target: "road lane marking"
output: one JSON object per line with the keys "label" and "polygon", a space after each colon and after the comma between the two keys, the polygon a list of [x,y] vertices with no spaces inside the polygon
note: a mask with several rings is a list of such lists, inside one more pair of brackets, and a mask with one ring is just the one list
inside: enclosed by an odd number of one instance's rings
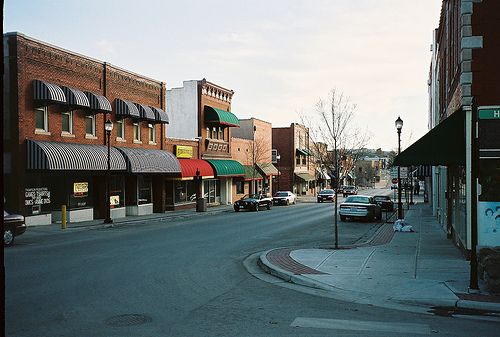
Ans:
{"label": "road lane marking", "polygon": [[416,334],[431,334],[431,330],[429,326],[425,324],[407,323],[384,322],[372,321],[346,320],[305,317],[298,317],[289,325],[292,327],[311,328],[334,329],[343,330],[366,331],[391,332],[402,334],[407,334],[411,333]]}

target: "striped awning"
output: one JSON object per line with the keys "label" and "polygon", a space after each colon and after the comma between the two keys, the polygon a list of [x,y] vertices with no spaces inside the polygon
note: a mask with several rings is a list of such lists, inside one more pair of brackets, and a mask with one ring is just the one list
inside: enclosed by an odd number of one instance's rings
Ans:
{"label": "striped awning", "polygon": [[107,98],[101,95],[95,93],[89,92],[84,92],[84,93],[88,99],[90,104],[90,110],[98,113],[100,112],[105,113],[112,112],[112,109],[111,104]]}
{"label": "striped awning", "polygon": [[[80,144],[27,140],[27,169],[36,170],[57,170],[100,171],[107,170],[107,158],[108,150],[106,146],[102,145]],[[110,148],[110,164],[111,170],[117,171],[126,169],[126,164],[125,159],[119,151],[112,147]]]}
{"label": "striped awning", "polygon": [[218,177],[229,176],[245,176],[245,171],[243,165],[236,161],[232,160],[226,160],[208,159],[207,161],[213,166],[215,172]]}
{"label": "striped awning", "polygon": [[278,175],[278,169],[271,163],[257,163],[256,165],[258,168],[265,176]]}
{"label": "striped awning", "polygon": [[178,159],[171,153],[163,150],[159,150],[136,148],[130,148],[118,147],[117,149],[123,154],[126,160],[127,171],[133,173],[169,173],[177,175],[181,175],[181,168]]}
{"label": "striped awning", "polygon": [[158,123],[170,124],[169,123],[169,119],[167,113],[161,109],[153,107],[150,107],[153,111],[155,115],[156,121]]}
{"label": "striped awning", "polygon": [[315,179],[315,177],[308,173],[295,173],[295,176],[302,180],[307,181],[314,181]]}
{"label": "striped awning", "polygon": [[420,165],[422,166],[418,166],[412,173],[412,177],[415,177],[421,179],[421,178],[430,177],[432,176],[432,167],[429,165]]}
{"label": "striped awning", "polygon": [[244,179],[245,181],[252,180],[263,180],[263,176],[260,174],[258,170],[251,165],[243,165],[245,170],[245,174]]}
{"label": "striped awning", "polygon": [[156,122],[156,119],[155,114],[151,108],[145,105],[137,103],[134,103],[134,104],[137,108],[139,112],[140,116],[141,119],[147,121],[152,122]]}
{"label": "striped awning", "polygon": [[138,109],[135,104],[129,101],[117,98],[116,100],[115,98],[116,117],[119,118],[127,118],[140,119],[140,114]]}
{"label": "striped awning", "polygon": [[181,170],[181,174],[182,178],[192,178],[196,176],[196,171],[198,170],[201,177],[206,178],[213,178],[215,175],[214,171],[211,165],[207,161],[199,159],[178,159],[180,164]]}
{"label": "striped awning", "polygon": [[223,125],[231,127],[240,127],[240,122],[238,118],[232,113],[221,109],[216,108],[206,105],[204,108],[204,117],[206,123],[211,123]]}
{"label": "striped awning", "polygon": [[69,87],[63,86],[61,86],[61,88],[64,93],[66,97],[67,104],[72,107],[77,108],[90,108],[90,105],[89,100],[85,94],[81,91],[77,89]]}
{"label": "striped awning", "polygon": [[63,91],[59,86],[40,80],[33,80],[33,89],[34,91],[33,98],[35,102],[35,106],[44,106],[52,104],[66,104],[66,97]]}

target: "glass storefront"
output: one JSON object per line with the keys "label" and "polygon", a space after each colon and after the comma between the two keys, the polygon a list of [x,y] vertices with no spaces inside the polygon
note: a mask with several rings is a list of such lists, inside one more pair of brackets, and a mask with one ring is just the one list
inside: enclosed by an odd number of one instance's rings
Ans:
{"label": "glass storefront", "polygon": [[193,202],[196,200],[196,196],[195,183],[193,180],[189,180],[185,181],[175,181],[174,184],[174,202],[177,203]]}
{"label": "glass storefront", "polygon": [[140,176],[142,175],[138,176],[138,205],[152,203],[152,178],[149,176]]}
{"label": "glass storefront", "polygon": [[210,179],[212,180],[207,180],[203,181],[203,188],[204,197],[207,201],[208,204],[220,203],[220,181],[216,179]]}
{"label": "glass storefront", "polygon": [[116,208],[125,207],[125,192],[124,184],[125,186],[124,176],[111,175],[109,184],[110,186],[110,200],[111,208]]}

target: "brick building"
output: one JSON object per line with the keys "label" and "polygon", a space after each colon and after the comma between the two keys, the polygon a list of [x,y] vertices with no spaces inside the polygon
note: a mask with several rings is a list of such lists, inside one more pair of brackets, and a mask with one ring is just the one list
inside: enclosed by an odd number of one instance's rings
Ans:
{"label": "brick building", "polygon": [[[202,173],[203,185],[203,193],[209,204],[229,204],[233,202],[233,197],[236,193],[236,178],[245,176],[245,170],[243,166],[231,157],[231,128],[239,128],[240,124],[238,119],[231,111],[231,102],[234,92],[203,79],[199,80],[184,81],[182,87],[169,89],[166,94],[167,106],[167,112],[171,120],[168,130],[169,136],[179,139],[199,141],[198,158],[203,161],[208,162],[213,169],[212,172]],[[173,181],[174,189],[179,190],[192,184],[188,181],[181,182]],[[190,202],[184,201],[178,204]]]}
{"label": "brick building", "polygon": [[258,192],[273,194],[273,180],[278,174],[278,170],[272,163],[272,127],[271,123],[254,118],[248,119],[240,119],[240,128],[233,130],[232,144],[231,149],[232,158],[243,164],[245,168],[246,174],[244,180],[236,180],[236,197],[240,197],[244,194]]}
{"label": "brick building", "polygon": [[278,168],[281,174],[278,177],[280,190],[289,190],[299,195],[312,195],[315,193],[316,179],[316,168],[310,148],[309,130],[304,126],[293,122],[289,127],[280,127],[272,129],[272,148],[277,150],[280,156],[280,160],[278,164]]}
{"label": "brick building", "polygon": [[46,224],[61,219],[61,205],[67,205],[69,223],[104,217],[107,206],[105,184],[108,157],[104,124],[107,119],[112,120],[114,127],[110,136],[110,165],[111,169],[110,190],[111,218],[165,211],[166,195],[164,180],[180,175],[179,162],[171,152],[166,151],[165,131],[164,124],[169,122],[165,111],[165,84],[100,61],[65,50],[17,33],[4,34],[4,186],[5,208],[25,215],[27,224]]}

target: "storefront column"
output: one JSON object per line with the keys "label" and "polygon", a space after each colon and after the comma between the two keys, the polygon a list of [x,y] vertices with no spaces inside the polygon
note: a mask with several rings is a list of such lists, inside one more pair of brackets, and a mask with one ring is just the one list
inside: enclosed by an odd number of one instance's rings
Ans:
{"label": "storefront column", "polygon": [[153,212],[156,213],[164,213],[166,210],[166,193],[164,181],[164,177],[162,176],[154,176],[153,179]]}

